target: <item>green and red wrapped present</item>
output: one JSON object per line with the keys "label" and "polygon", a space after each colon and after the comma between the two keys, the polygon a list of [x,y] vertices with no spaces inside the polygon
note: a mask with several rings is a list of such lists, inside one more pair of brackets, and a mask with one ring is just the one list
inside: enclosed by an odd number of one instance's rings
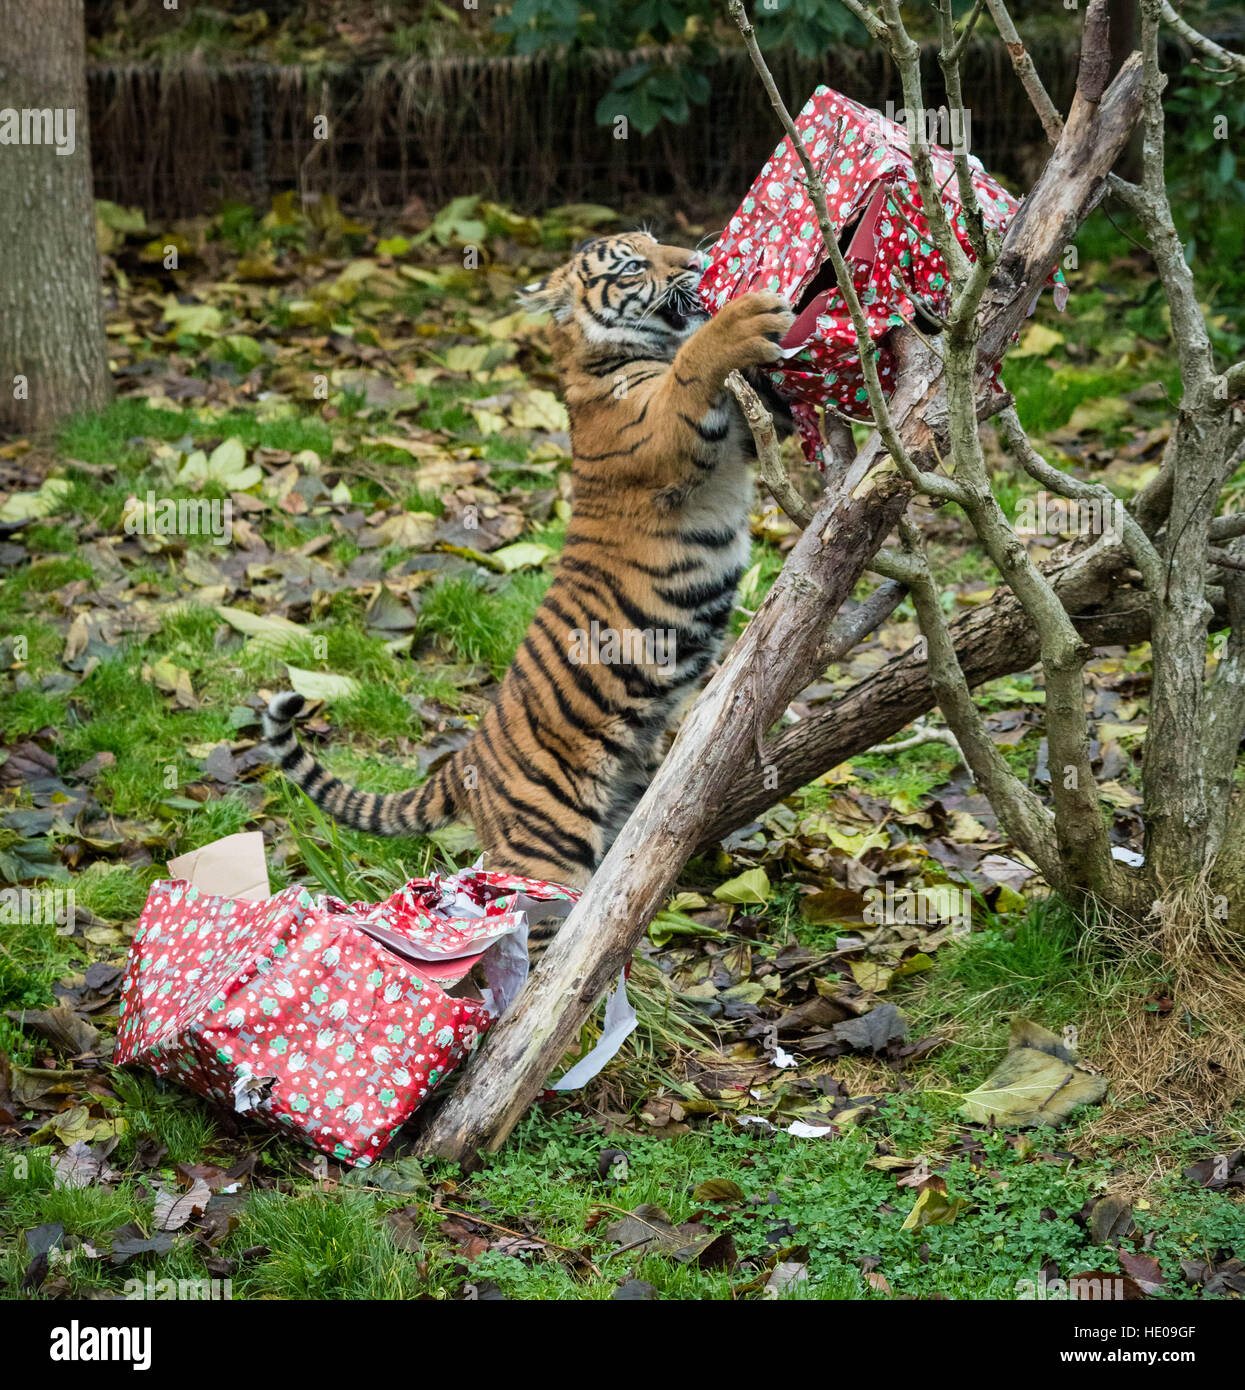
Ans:
{"label": "green and red wrapped present", "polygon": [[[133,941],[123,988],[116,1062],[141,1064],[197,1093],[295,1134],[339,1160],[362,1166],[371,1162],[515,996],[527,973],[526,927],[543,917],[565,915],[578,895],[571,890],[506,874],[470,870],[411,882],[383,903],[344,903],[331,897],[316,899],[300,886],[250,900],[206,893],[184,878],[154,883]],[[450,993],[479,961],[489,987],[479,998]]]}
{"label": "green and red wrapped present", "polygon": [[[775,390],[789,405],[808,460],[823,463],[819,408],[830,405],[852,420],[871,419],[855,330],[825,250],[799,158],[789,137],[776,148],[709,254],[698,292],[710,313],[744,292],[767,291],[780,294],[797,310],[797,321],[783,342],[788,355],[768,373]],[[890,329],[927,315],[926,327],[943,319],[950,304],[947,268],[929,238],[906,129],[878,113],[822,85],[795,119],[796,129],[826,187],[828,211],[876,344],[882,389],[889,394],[895,383],[895,361],[884,340]],[[970,156],[973,185],[986,225],[1002,232],[1019,203]],[[933,167],[950,223],[970,260],[974,257],[965,228],[951,152],[931,146]],[[1056,305],[1062,310],[1067,290],[1056,277]]]}

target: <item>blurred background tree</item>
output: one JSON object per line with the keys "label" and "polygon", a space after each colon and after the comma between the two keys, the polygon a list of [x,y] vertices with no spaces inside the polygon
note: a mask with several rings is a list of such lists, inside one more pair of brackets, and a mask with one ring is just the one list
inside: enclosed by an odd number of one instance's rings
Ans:
{"label": "blurred background tree", "polygon": [[82,0],[42,0],[35,6],[20,0],[0,0],[0,30],[5,38],[0,70],[0,111],[47,113],[36,129],[21,131],[16,142],[7,134],[0,163],[0,244],[4,249],[4,273],[0,277],[0,429],[22,434],[39,430],[77,410],[103,407],[111,396],[92,199],[92,172],[88,132]]}

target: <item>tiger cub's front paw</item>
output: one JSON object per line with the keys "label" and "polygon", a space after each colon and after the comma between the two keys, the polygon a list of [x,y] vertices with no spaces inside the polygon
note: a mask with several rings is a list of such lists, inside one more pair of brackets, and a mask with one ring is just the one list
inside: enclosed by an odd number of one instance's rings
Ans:
{"label": "tiger cub's front paw", "polygon": [[712,334],[713,350],[719,355],[723,375],[737,369],[742,370],[775,362],[781,358],[780,342],[794,323],[794,315],[780,296],[767,292],[746,294],[728,302],[700,332]]}

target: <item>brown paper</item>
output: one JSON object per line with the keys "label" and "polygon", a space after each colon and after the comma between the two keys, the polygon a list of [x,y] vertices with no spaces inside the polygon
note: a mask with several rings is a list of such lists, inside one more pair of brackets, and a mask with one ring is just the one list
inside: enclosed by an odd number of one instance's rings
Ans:
{"label": "brown paper", "polygon": [[169,861],[168,866],[171,876],[188,880],[202,893],[254,901],[265,901],[270,894],[262,832],[254,831],[230,835]]}

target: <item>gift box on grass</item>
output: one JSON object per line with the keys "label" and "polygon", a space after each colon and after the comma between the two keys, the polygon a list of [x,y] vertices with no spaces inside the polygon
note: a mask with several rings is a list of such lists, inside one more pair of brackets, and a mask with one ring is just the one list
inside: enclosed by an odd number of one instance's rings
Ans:
{"label": "gift box on grass", "polygon": [[[710,253],[698,291],[710,313],[744,292],[766,291],[781,294],[798,314],[783,344],[789,355],[768,373],[773,386],[789,406],[808,459],[823,462],[819,407],[830,406],[851,420],[871,419],[855,330],[826,252],[798,153],[788,137],[775,149]],[[912,321],[935,333],[949,306],[948,269],[930,239],[905,128],[878,113],[822,85],[794,120],[802,143],[825,184],[828,212],[875,343],[891,329]],[[1019,203],[970,156],[971,180],[986,225],[1003,231]],[[933,172],[950,222],[969,259],[975,259],[967,234],[951,152],[932,145]],[[883,342],[877,359],[881,385],[888,395],[895,383],[895,358]],[[1057,283],[1056,302],[1061,309],[1067,291]]]}
{"label": "gift box on grass", "polygon": [[[516,995],[527,974],[527,925],[568,912],[578,894],[559,886],[477,869],[410,882],[382,903],[347,903],[294,886],[268,897],[261,835],[235,835],[169,867],[188,876],[153,883],[127,962],[115,1061],[140,1064],[215,1101],[294,1133],[337,1159],[360,1166],[370,1163]],[[478,961],[488,986],[480,998],[455,993]],[[247,896],[212,891],[233,883]]]}

